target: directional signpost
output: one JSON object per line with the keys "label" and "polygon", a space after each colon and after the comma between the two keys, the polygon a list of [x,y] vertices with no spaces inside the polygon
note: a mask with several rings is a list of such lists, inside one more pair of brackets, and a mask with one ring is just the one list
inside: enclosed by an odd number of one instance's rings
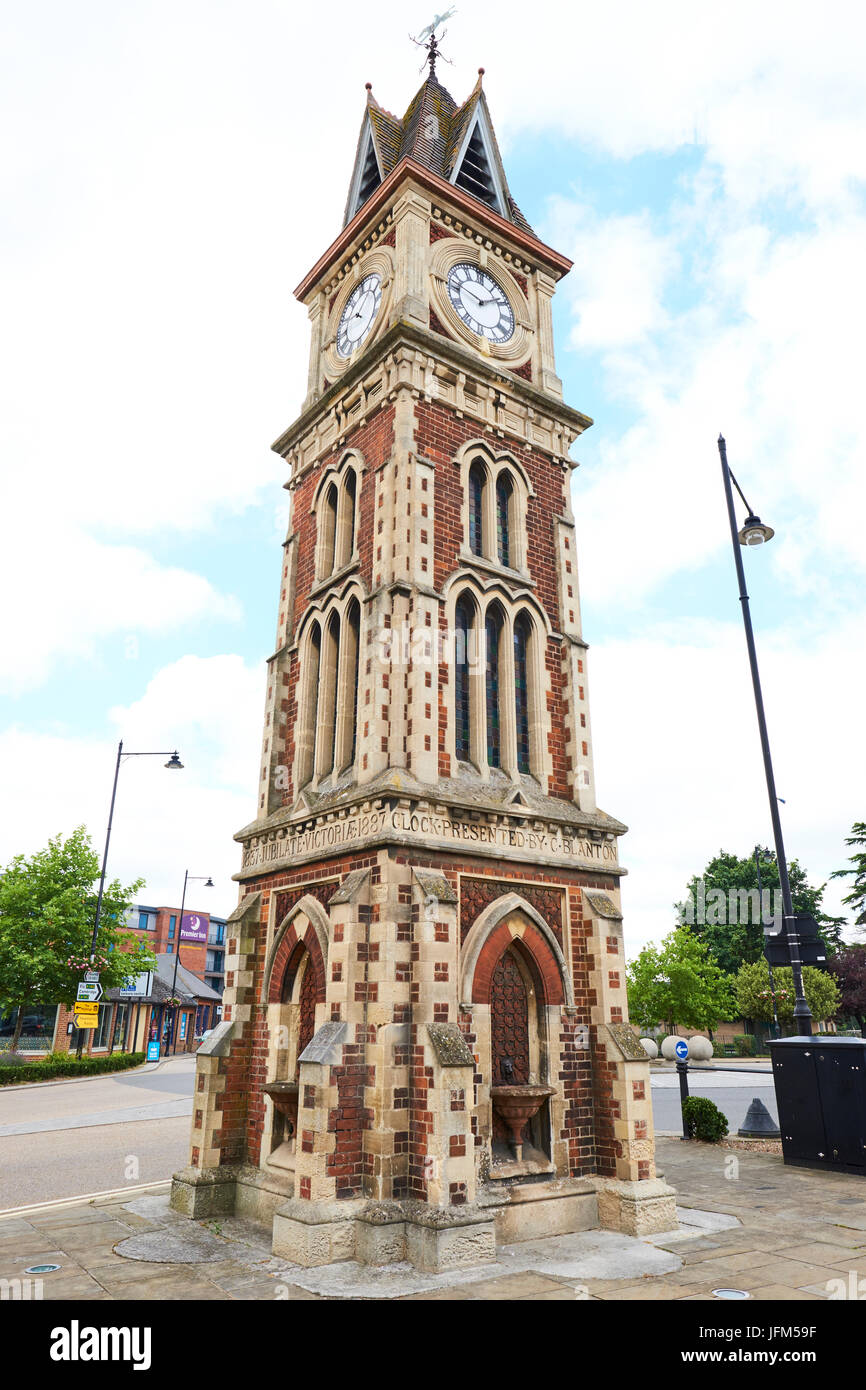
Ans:
{"label": "directional signpost", "polygon": [[99,1001],[103,994],[103,990],[101,984],[89,984],[83,983],[78,985],[77,990],[77,1000],[95,1003]]}
{"label": "directional signpost", "polygon": [[97,1028],[99,1006],[98,1002],[84,1001],[77,1001],[74,1007],[74,1015],[76,1026],[80,1029]]}

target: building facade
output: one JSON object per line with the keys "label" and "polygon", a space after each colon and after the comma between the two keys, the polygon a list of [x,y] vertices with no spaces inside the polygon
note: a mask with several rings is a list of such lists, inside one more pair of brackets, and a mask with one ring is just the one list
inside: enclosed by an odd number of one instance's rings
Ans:
{"label": "building facade", "polygon": [[563,401],[554,355],[551,298],[571,262],[537,238],[510,195],[481,81],[459,107],[431,71],[402,120],[380,107],[369,89],[343,230],[296,289],[312,323],[307,393],[300,416],[273,445],[286,462],[293,511],[283,553],[276,648],[269,665],[257,817],[236,836],[242,847],[239,907],[229,916],[223,1023],[199,1054],[190,1166],[174,1179],[173,1205],[196,1216],[235,1209],[272,1222],[274,1251],[301,1263],[408,1258],[430,1270],[493,1257],[496,1241],[601,1225],[636,1233],[674,1226],[673,1192],[655,1175],[648,1062],[627,1022],[618,843],[626,827],[595,804],[586,647],[581,627],[569,447],[592,422]]}
{"label": "building facade", "polygon": [[124,927],[141,940],[147,943],[155,954],[173,954],[179,947],[183,965],[221,995],[224,987],[225,959],[226,919],[206,912],[199,912],[185,908],[183,914],[186,924],[182,936],[179,927],[181,913],[178,907],[155,907],[144,904],[133,904]]}

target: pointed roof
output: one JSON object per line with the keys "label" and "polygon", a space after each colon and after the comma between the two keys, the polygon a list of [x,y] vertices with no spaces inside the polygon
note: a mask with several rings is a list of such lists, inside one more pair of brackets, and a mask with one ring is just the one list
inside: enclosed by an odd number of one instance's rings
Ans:
{"label": "pointed roof", "polygon": [[[383,109],[372,95],[371,85],[367,84],[367,105],[361,128],[344,223],[348,223],[377,186],[403,158],[409,158],[452,183],[457,183],[524,231],[535,234],[511,196],[482,85],[483,69],[479,69],[478,81],[466,101],[460,107],[432,71],[410,103],[402,119]],[[372,182],[371,148],[378,166],[379,180]],[[478,191],[486,186],[489,192],[483,198]]]}

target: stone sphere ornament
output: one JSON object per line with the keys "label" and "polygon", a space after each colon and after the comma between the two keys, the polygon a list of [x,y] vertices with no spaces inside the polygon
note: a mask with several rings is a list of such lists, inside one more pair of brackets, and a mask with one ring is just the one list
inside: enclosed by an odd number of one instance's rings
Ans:
{"label": "stone sphere ornament", "polygon": [[704,1062],[711,1059],[713,1055],[713,1050],[711,1042],[707,1038],[702,1035],[696,1035],[695,1037],[688,1039],[689,1051],[689,1059],[698,1062]]}
{"label": "stone sphere ornament", "polygon": [[672,1035],[664,1039],[661,1046],[661,1057],[672,1062],[677,1060],[676,1047],[678,1043],[688,1040]]}
{"label": "stone sphere ornament", "polygon": [[649,1038],[641,1038],[640,1042],[649,1059],[656,1059],[658,1056],[658,1046],[654,1040]]}

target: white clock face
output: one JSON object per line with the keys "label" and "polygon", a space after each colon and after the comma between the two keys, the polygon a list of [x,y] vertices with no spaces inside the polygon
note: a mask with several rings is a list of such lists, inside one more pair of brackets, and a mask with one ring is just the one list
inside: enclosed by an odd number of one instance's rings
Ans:
{"label": "white clock face", "polygon": [[380,305],[382,296],[382,283],[380,275],[374,273],[367,276],[355,287],[344,308],[338,325],[336,346],[340,356],[349,357],[367,337],[371,329]]}
{"label": "white clock face", "polygon": [[504,343],[513,336],[515,325],[514,313],[507,296],[496,281],[476,265],[469,263],[461,263],[452,267],[448,275],[447,284],[449,297],[454,310],[471,331],[493,343]]}

